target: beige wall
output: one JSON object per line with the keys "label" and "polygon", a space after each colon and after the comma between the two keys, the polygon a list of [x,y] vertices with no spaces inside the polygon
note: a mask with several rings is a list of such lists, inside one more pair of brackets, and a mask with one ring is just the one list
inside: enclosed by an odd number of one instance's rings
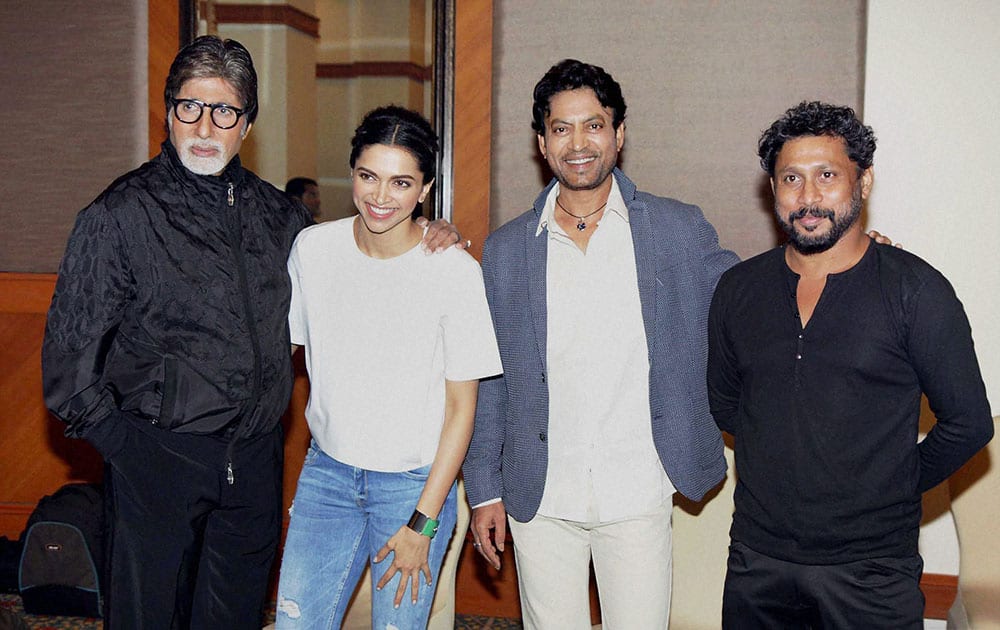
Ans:
{"label": "beige wall", "polygon": [[286,172],[288,176],[306,176],[315,177],[317,166],[317,139],[316,135],[318,111],[318,94],[315,67],[317,55],[316,39],[306,34],[293,30],[288,33],[287,47],[289,58],[296,61],[287,65],[287,92],[288,96],[285,106],[287,118],[285,141],[288,151]]}
{"label": "beige wall", "polygon": [[603,66],[621,83],[628,106],[627,133],[622,163],[625,171],[643,190],[700,205],[719,231],[722,243],[745,257],[771,247],[775,242],[769,206],[759,195],[764,181],[756,160],[756,143],[761,130],[788,108],[803,99],[820,99],[853,105],[860,103],[864,1],[829,2],[794,0],[764,0],[704,2],[622,0],[618,2],[590,0],[499,0],[495,6],[496,41],[495,46],[494,153],[492,221],[494,228],[527,209],[546,180],[536,160],[536,143],[530,127],[532,86],[552,64],[567,56]]}
{"label": "beige wall", "polygon": [[[950,485],[954,496],[952,506],[961,545],[960,596],[964,604],[969,625],[949,626],[953,630],[1000,630],[1000,551],[997,547],[997,524],[1000,519],[1000,441],[995,439],[953,478]],[[1000,432],[1000,417],[994,417],[994,429]],[[960,620],[962,615],[955,615]]]}
{"label": "beige wall", "polygon": [[122,0],[94,3],[47,0],[5,0],[0,3],[0,119],[4,128],[0,135],[0,271],[56,272],[76,213],[103,191],[116,177],[146,161],[148,144],[147,41],[146,3]]}
{"label": "beige wall", "polygon": [[[945,5],[938,2],[883,0],[870,7],[866,69],[865,121],[874,127],[879,141],[875,162],[875,184],[868,205],[871,222],[942,271],[951,281],[968,314],[993,413],[1000,413],[1000,276],[1000,249],[996,243],[1000,227],[1000,183],[994,165],[1000,140],[1000,119],[997,115],[1000,87],[1000,5],[989,0],[966,0]],[[949,560],[960,567],[960,585],[972,628],[1000,628],[1000,555],[992,538],[1000,509],[1000,466],[995,442],[951,480],[960,545],[960,557]]]}
{"label": "beige wall", "polygon": [[[316,77],[317,64],[348,64],[356,62],[412,62],[422,65],[430,65],[432,52],[428,37],[432,13],[426,0],[299,0],[291,5],[319,19],[319,38],[283,25],[259,24],[219,24],[219,36],[238,39],[252,52],[259,77],[261,110],[254,130],[242,147],[241,157],[247,167],[280,188],[290,177],[303,176],[318,180],[322,199],[322,221],[354,214],[350,193],[348,158],[352,133],[366,111],[391,102],[430,113],[430,85],[401,76],[324,78]],[[237,0],[220,0],[218,4],[246,4]],[[257,0],[251,4],[277,4],[267,0]]]}
{"label": "beige wall", "polygon": [[246,167],[279,188],[292,176],[315,177],[317,148],[316,134],[317,106],[315,69],[316,59],[315,38],[284,25],[219,24],[218,36],[239,40],[251,53],[258,76],[259,115],[253,129],[241,148],[240,156]]}
{"label": "beige wall", "polygon": [[1000,133],[1000,3],[989,0],[965,0],[948,4],[929,1],[883,0],[872,5],[869,18],[865,120],[874,127],[879,140],[875,161],[875,185],[868,205],[871,222],[942,271],[950,279],[967,310],[994,413],[1000,415],[1000,177],[996,170]]}

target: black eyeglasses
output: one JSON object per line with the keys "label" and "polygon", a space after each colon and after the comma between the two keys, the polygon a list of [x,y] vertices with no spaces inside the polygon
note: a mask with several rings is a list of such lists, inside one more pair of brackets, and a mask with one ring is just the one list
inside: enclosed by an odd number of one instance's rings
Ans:
{"label": "black eyeglasses", "polygon": [[201,118],[206,107],[211,110],[210,116],[214,125],[221,129],[229,129],[236,126],[241,116],[245,113],[242,109],[223,103],[208,103],[195,99],[184,99],[172,98],[173,110],[176,118],[181,122],[187,124],[197,123]]}

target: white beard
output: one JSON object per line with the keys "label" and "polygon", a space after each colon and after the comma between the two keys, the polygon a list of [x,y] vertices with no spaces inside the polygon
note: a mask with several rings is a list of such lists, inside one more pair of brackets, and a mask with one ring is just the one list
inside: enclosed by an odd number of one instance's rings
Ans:
{"label": "white beard", "polygon": [[[214,140],[191,138],[182,142],[177,149],[182,164],[189,170],[198,175],[217,175],[228,165],[229,157],[225,153],[223,144]],[[216,153],[211,157],[201,157],[191,153],[191,147],[196,146],[215,149]]]}

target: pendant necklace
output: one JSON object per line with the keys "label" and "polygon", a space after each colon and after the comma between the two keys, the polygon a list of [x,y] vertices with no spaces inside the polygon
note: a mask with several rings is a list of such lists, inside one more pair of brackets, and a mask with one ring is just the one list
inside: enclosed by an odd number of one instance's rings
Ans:
{"label": "pendant necklace", "polygon": [[584,231],[588,226],[585,219],[599,212],[605,208],[608,202],[606,201],[597,209],[585,215],[576,215],[568,211],[561,203],[557,195],[556,203],[561,210],[573,218],[577,219],[577,223],[576,228],[580,231]]}

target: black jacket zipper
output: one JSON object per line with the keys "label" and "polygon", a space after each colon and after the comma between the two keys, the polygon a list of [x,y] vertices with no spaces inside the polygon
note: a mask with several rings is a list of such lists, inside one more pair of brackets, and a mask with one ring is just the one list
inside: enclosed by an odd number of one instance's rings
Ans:
{"label": "black jacket zipper", "polygon": [[235,226],[235,243],[233,249],[247,324],[252,346],[254,363],[251,396],[244,408],[240,422],[233,434],[227,449],[227,480],[229,485],[233,485],[235,481],[232,463],[232,455],[235,442],[241,437],[241,430],[245,429],[254,410],[256,409],[261,387],[261,351],[259,338],[254,316],[247,275],[246,262],[242,246],[243,229],[239,211],[235,204],[234,184],[230,182],[228,186],[227,198],[230,214]]}

